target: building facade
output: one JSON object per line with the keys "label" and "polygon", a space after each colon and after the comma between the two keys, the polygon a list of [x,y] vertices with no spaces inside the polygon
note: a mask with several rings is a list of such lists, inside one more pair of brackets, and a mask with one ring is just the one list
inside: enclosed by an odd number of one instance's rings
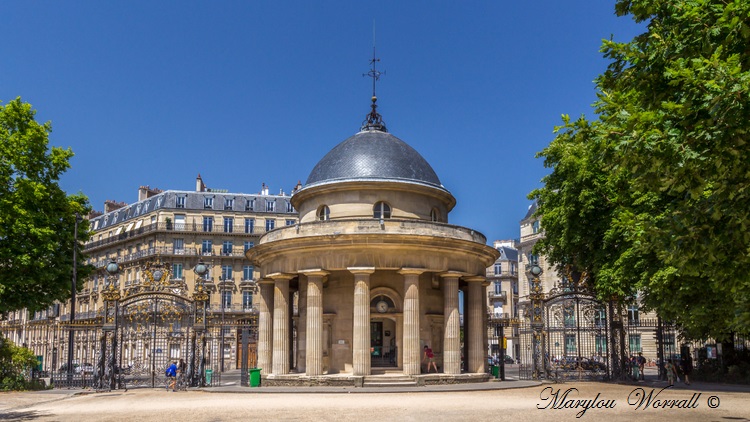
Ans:
{"label": "building facade", "polygon": [[[74,331],[73,360],[76,365],[96,365],[102,358],[102,330],[111,320],[112,310],[106,308],[105,293],[118,292],[118,363],[124,367],[163,367],[169,361],[188,357],[191,330],[196,326],[194,295],[199,285],[208,294],[202,328],[211,324],[222,327],[210,340],[206,353],[207,365],[217,371],[239,368],[243,360],[240,333],[234,326],[257,326],[257,287],[258,271],[245,259],[245,253],[257,245],[263,234],[276,228],[298,224],[298,215],[286,193],[271,194],[264,184],[258,194],[231,193],[206,187],[199,174],[194,191],[163,190],[141,187],[138,192],[138,201],[130,204],[107,201],[104,213],[93,213],[89,218],[91,238],[84,246],[87,262],[95,268],[91,276],[78,282],[74,318],[71,322],[71,301],[54,305],[47,310],[30,314],[25,311],[11,312],[0,324],[3,334],[18,344],[26,344],[37,356],[42,356],[43,371],[55,371],[61,368],[68,354],[68,332]],[[255,366],[255,336],[243,359]],[[207,266],[207,273],[201,278],[192,270],[200,261]],[[118,263],[119,272],[111,276],[105,269],[112,262]]]}
{"label": "building facade", "polygon": [[518,258],[517,241],[513,240],[498,240],[493,243],[494,248],[501,254],[491,267],[487,268],[486,275],[488,283],[487,289],[488,323],[488,336],[489,347],[488,352],[495,362],[508,356],[515,361],[519,360],[520,350],[518,325],[512,323],[519,318],[518,308],[519,292]]}

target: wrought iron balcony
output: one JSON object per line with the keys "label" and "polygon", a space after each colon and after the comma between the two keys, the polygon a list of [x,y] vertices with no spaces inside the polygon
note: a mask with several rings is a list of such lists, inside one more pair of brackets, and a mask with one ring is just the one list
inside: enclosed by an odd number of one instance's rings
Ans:
{"label": "wrought iron balcony", "polygon": [[206,310],[213,313],[220,313],[223,311],[224,313],[243,314],[248,314],[257,313],[257,309],[252,306],[247,306],[240,304],[232,304],[229,306],[223,306],[220,304],[211,304]]}
{"label": "wrought iron balcony", "polygon": [[223,224],[216,223],[203,225],[203,222],[185,223],[169,223],[165,222],[145,224],[137,229],[133,229],[116,234],[103,239],[89,242],[83,248],[87,251],[151,233],[162,231],[177,232],[200,233],[207,233],[218,234],[252,236],[261,236],[266,232],[265,228],[259,226],[245,227],[240,220],[239,224],[233,225],[231,229],[225,228]]}
{"label": "wrought iron balcony", "polygon": [[502,301],[503,303],[507,303],[507,291],[496,292],[494,291],[489,291],[488,293],[488,297],[491,302],[497,302]]}

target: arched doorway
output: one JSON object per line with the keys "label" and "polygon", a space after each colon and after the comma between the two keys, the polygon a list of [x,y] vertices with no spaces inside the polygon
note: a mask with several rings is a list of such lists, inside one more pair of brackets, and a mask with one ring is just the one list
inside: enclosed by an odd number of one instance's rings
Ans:
{"label": "arched doorway", "polygon": [[371,336],[370,350],[371,360],[371,367],[398,367],[397,333],[395,316],[396,308],[395,304],[392,298],[385,294],[378,294],[373,297],[370,304],[371,308],[370,337]]}

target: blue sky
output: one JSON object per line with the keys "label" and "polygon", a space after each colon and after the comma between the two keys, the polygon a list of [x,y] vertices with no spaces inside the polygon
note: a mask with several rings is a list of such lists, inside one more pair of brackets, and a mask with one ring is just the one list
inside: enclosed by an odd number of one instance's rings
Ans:
{"label": "blue sky", "polygon": [[357,132],[370,107],[371,79],[361,76],[368,71],[375,29],[379,69],[385,71],[378,84],[379,109],[391,133],[410,144],[425,157],[458,201],[449,222],[481,231],[491,240],[519,237],[519,222],[529,206],[527,195],[548,171],[534,155],[549,143],[562,114],[591,116],[595,98],[594,79],[608,64],[598,51],[603,37],[625,42],[644,30],[628,17],[615,17],[613,0],[539,0],[532,2],[484,1],[383,1],[212,1],[33,1],[0,2],[0,25],[4,39],[0,46],[0,100],[5,102],[18,96],[38,109],[37,120],[52,122],[51,146],[71,147],[76,155],[60,183],[67,192],[84,192],[98,211],[106,199],[135,202],[139,185],[192,191],[198,172],[209,187],[244,193],[258,193],[263,182],[274,192],[289,192],[299,179],[304,183],[315,164],[335,145]]}

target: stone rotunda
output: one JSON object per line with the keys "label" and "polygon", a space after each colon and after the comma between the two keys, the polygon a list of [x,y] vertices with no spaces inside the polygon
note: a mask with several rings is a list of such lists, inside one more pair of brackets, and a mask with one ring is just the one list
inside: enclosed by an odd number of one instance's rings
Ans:
{"label": "stone rotunda", "polygon": [[[498,252],[486,244],[486,238],[475,230],[449,224],[448,215],[457,202],[419,152],[387,131],[376,109],[374,95],[372,109],[359,132],[337,145],[317,163],[303,187],[295,192],[290,200],[300,216],[298,224],[269,231],[246,256],[261,272],[258,353],[258,365],[268,382],[326,382],[326,378],[355,379],[373,374],[373,368],[412,377],[420,374],[424,345],[433,349],[442,382],[455,382],[469,374],[486,374],[485,271],[498,257]],[[463,309],[463,345],[459,309]]]}

